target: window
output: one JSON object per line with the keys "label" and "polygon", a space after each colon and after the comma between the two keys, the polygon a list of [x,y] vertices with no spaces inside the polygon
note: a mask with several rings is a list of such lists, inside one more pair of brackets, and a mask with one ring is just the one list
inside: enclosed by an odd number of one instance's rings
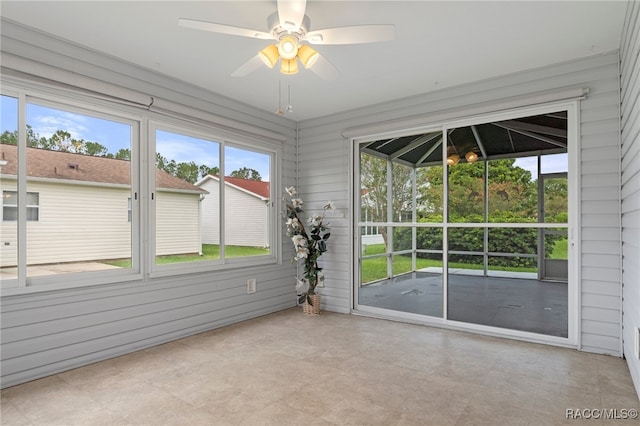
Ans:
{"label": "window", "polygon": [[273,217],[272,189],[270,180],[273,154],[240,146],[202,134],[176,129],[155,128],[155,138],[155,255],[155,265],[165,269],[170,268],[179,269],[181,264],[219,264],[236,263],[244,258],[267,257],[272,259]]}
{"label": "window", "polygon": [[271,213],[272,209],[270,179],[270,167],[271,159],[269,155],[244,148],[225,145],[224,150],[225,169],[224,188],[224,199],[225,259],[244,257],[262,256],[271,254]]}
{"label": "window", "polygon": [[[132,256],[132,224],[119,220],[121,215],[117,206],[132,195],[130,154],[132,143],[132,125],[123,122],[53,105],[27,102],[27,123],[29,134],[26,153],[28,191],[36,190],[47,200],[46,217],[41,218],[38,228],[27,228],[27,276],[47,274],[60,274],[59,270],[46,265],[65,263],[71,272],[85,272],[89,270],[119,268],[130,268]],[[51,250],[53,230],[66,238],[56,240],[57,251]]]}
{"label": "window", "polygon": [[[138,267],[134,259],[134,242],[132,221],[123,221],[121,206],[132,198],[137,182],[132,180],[131,153],[134,146],[135,122],[101,111],[84,109],[25,96],[26,127],[22,136],[8,124],[13,120],[4,120],[4,107],[11,104],[3,96],[2,157],[5,163],[2,169],[3,221],[16,223],[5,239],[3,226],[3,257],[1,266],[3,279],[18,278],[18,287],[42,283],[68,285],[70,275],[94,276],[98,279],[137,272]],[[135,216],[138,207],[134,203],[129,212],[129,219]],[[18,117],[17,102],[13,114]],[[19,145],[21,140],[27,141],[24,146]],[[20,250],[20,238],[25,242]],[[24,210],[25,218],[19,217]],[[13,248],[12,253],[4,248]]]}
{"label": "window", "polygon": [[[18,215],[18,195],[16,191],[3,191],[3,221],[17,221]],[[29,192],[27,194],[27,216],[26,221],[38,221],[39,215],[39,193]]]}
{"label": "window", "polygon": [[218,194],[220,167],[220,146],[218,142],[162,129],[155,129],[155,136],[155,214],[155,265],[162,265],[189,262],[211,261],[219,259],[219,234]]}
{"label": "window", "polygon": [[[0,273],[3,294],[20,294],[23,287],[43,285],[47,289],[106,283],[164,275],[211,271],[217,269],[276,262],[277,252],[273,250],[277,224],[274,213],[273,182],[278,146],[270,142],[259,143],[205,126],[194,126],[168,114],[163,128],[150,118],[146,110],[105,102],[84,102],[78,93],[68,99],[62,89],[39,97],[37,87],[28,91],[4,85],[1,99],[0,148],[0,193],[3,197],[0,224]],[[140,137],[149,141],[149,150],[139,149]]]}

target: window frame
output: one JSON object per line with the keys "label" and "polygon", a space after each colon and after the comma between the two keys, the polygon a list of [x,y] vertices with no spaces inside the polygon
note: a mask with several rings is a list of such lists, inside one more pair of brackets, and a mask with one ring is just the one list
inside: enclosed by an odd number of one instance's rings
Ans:
{"label": "window frame", "polygon": [[[276,190],[279,186],[283,147],[282,142],[267,130],[256,129],[249,133],[241,127],[224,128],[214,122],[213,117],[205,118],[201,116],[192,117],[167,111],[156,111],[126,103],[96,97],[71,89],[61,88],[24,79],[3,78],[0,95],[17,99],[19,139],[18,148],[18,174],[15,178],[19,199],[25,199],[27,186],[26,167],[26,115],[28,103],[124,123],[131,125],[131,191],[132,201],[131,246],[131,268],[92,272],[27,277],[26,258],[27,227],[24,219],[27,206],[19,203],[19,218],[17,222],[18,246],[18,278],[3,279],[0,289],[0,296],[35,293],[45,291],[90,287],[105,284],[124,284],[135,281],[143,285],[155,277],[224,271],[249,267],[282,264],[282,253],[278,211],[281,205]],[[270,155],[269,183],[270,189],[268,232],[270,251],[269,255],[227,259],[222,262],[204,262],[200,265],[188,263],[155,267],[155,241],[155,214],[151,215],[154,205],[151,199],[155,190],[155,137],[152,133],[157,126],[169,131],[176,131],[206,139],[223,141],[226,145]],[[143,241],[149,241],[149,245],[143,246]]]}
{"label": "window frame", "polygon": [[[104,102],[92,102],[67,93],[51,93],[45,90],[39,90],[26,83],[26,88],[3,85],[0,95],[18,98],[18,167],[17,186],[19,199],[26,197],[28,181],[26,174],[26,145],[27,105],[32,104],[65,112],[70,112],[124,124],[131,127],[131,143],[130,194],[135,198],[140,191],[140,183],[137,157],[140,137],[141,118],[132,113]],[[2,296],[72,288],[79,288],[116,282],[125,282],[139,280],[143,277],[140,268],[140,260],[139,203],[133,203],[133,214],[134,222],[131,227],[131,268],[46,275],[42,276],[27,276],[27,256],[26,252],[27,232],[25,214],[28,206],[19,202],[18,211],[18,278],[3,279],[0,291]]]}
{"label": "window frame", "polygon": [[[278,222],[277,205],[275,194],[278,178],[277,172],[280,155],[280,148],[264,143],[262,147],[254,147],[255,141],[233,134],[210,127],[198,125],[187,125],[170,119],[164,118],[149,121],[149,143],[148,162],[149,166],[148,177],[150,192],[149,218],[148,223],[150,242],[147,259],[149,267],[149,277],[154,278],[189,273],[198,273],[232,269],[240,267],[261,266],[279,263],[281,256],[277,239]],[[155,170],[156,142],[157,131],[170,132],[207,141],[218,144],[219,153],[220,187],[219,217],[220,235],[220,257],[217,259],[159,265],[156,261],[157,233],[155,191],[156,193]],[[250,151],[266,155],[270,157],[269,183],[270,191],[268,228],[267,233],[271,248],[270,253],[265,255],[234,258],[224,258],[224,230],[225,192],[224,177],[227,172],[224,166],[224,155],[226,146]]]}
{"label": "window frame", "polygon": [[[18,204],[6,204],[7,197],[4,195],[7,193],[11,193],[15,194],[16,201],[18,198],[18,191],[8,190],[2,190],[2,221],[6,222],[10,221],[13,222],[17,221],[18,214]],[[26,213],[27,211],[26,220],[28,222],[38,222],[40,217],[39,198],[39,192],[27,191],[26,194],[27,201],[30,195],[34,195],[34,194],[38,196],[38,204],[30,204],[26,203]],[[16,213],[16,219],[7,219],[5,213],[5,208],[15,209]],[[36,219],[29,219],[29,211],[34,211],[35,209],[36,215]]]}

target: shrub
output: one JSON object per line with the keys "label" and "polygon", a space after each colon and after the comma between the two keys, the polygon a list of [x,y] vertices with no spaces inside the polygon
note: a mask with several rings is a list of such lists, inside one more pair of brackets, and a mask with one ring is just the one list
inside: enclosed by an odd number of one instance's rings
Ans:
{"label": "shrub", "polygon": [[[538,250],[538,238],[539,230],[535,228],[488,228],[489,235],[488,244],[488,252],[523,254],[536,254]],[[449,250],[463,252],[484,252],[484,227],[471,228],[449,228]],[[418,228],[416,232],[417,247],[435,250],[442,250],[443,233],[441,228]],[[537,257],[501,257],[495,256],[490,259],[491,266],[536,268],[537,264]],[[489,220],[494,223],[535,223],[535,219],[519,216],[510,211],[494,212]],[[411,247],[411,228],[394,228],[394,248],[406,248]],[[449,254],[449,261],[471,264],[477,264],[480,256],[468,254]],[[478,214],[464,217],[450,217],[450,223],[466,223],[483,222],[484,218]],[[552,253],[556,242],[564,237],[560,235],[547,235],[544,240],[546,253]],[[423,223],[442,223],[442,215],[435,214],[418,220]],[[441,254],[433,253],[418,253],[418,258],[432,259],[436,260],[441,258]]]}

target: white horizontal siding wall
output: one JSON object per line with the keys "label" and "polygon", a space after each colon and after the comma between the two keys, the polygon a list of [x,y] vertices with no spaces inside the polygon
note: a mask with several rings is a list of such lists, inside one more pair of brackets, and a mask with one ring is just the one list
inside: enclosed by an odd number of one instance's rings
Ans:
{"label": "white horizontal siding wall", "polygon": [[[277,264],[203,273],[188,273],[160,278],[149,278],[142,280],[2,297],[0,301],[0,337],[1,387],[9,386],[172,340],[178,338],[287,308],[295,305],[295,268],[288,261],[290,246],[287,241],[285,255],[287,261]],[[296,184],[296,125],[291,121],[154,73],[16,25],[2,21],[1,53],[19,56],[39,70],[42,64],[57,67],[60,71],[141,92],[197,109],[201,120],[211,116],[210,123],[220,123],[226,131],[232,130],[240,135],[249,134],[259,142],[261,133],[283,135],[282,154],[278,170],[283,182]],[[246,279],[258,277],[258,292],[246,295]],[[126,198],[122,213],[126,219]],[[143,227],[149,218],[143,218]]]}
{"label": "white horizontal siding wall", "polygon": [[172,192],[158,190],[156,194],[156,255],[191,254],[197,254],[201,250],[200,241],[200,223],[199,200],[200,194]]}
{"label": "white horizontal siding wall", "polygon": [[[293,306],[295,298],[292,294],[293,285],[286,285],[292,272],[280,266],[275,266],[205,274],[194,274],[158,279],[147,282],[136,282],[48,293],[10,297],[2,299],[2,387],[8,386],[162,343],[185,336],[262,315]],[[258,277],[258,293],[246,295],[246,280],[250,277]]]}
{"label": "white horizontal siding wall", "polygon": [[327,295],[327,308],[344,313],[351,309],[352,266],[350,262],[352,245],[349,239],[349,218],[352,213],[350,142],[342,133],[362,127],[373,132],[400,130],[467,116],[517,98],[521,100],[539,93],[586,87],[590,90],[589,96],[581,102],[581,193],[580,216],[582,221],[581,290],[581,343],[584,350],[621,356],[621,294],[619,249],[620,245],[619,186],[619,135],[618,52],[549,66],[391,102],[299,123],[299,189],[307,205],[320,206],[327,198],[335,199],[344,216],[333,221],[332,243],[325,258],[327,286],[322,292]]}
{"label": "white horizontal siding wall", "polygon": [[[125,258],[131,257],[131,225],[128,221],[128,201],[130,190],[121,188],[47,182],[28,182],[27,191],[37,193],[39,197],[39,220],[27,222],[27,262],[30,265]],[[16,245],[3,246],[0,264],[4,266],[15,266]],[[3,222],[2,240],[9,236],[15,242],[16,222]],[[6,228],[11,228],[11,234],[4,234]]]}
{"label": "white horizontal siding wall", "polygon": [[640,333],[640,2],[629,2],[627,12],[621,45],[621,60],[622,168],[622,224],[623,308],[623,328],[624,352],[638,395],[640,395],[640,354],[636,350]]}
{"label": "white horizontal siding wall", "polygon": [[214,179],[209,179],[199,186],[208,192],[204,197],[201,203],[201,212],[203,243],[206,244],[220,244],[220,222],[219,207],[220,203],[219,194],[219,181]]}
{"label": "white horizontal siding wall", "polygon": [[[299,144],[299,177],[298,192],[303,201],[304,217],[322,213],[322,207],[330,200],[334,202],[336,209],[335,213],[327,212],[325,222],[330,228],[331,236],[327,243],[328,249],[319,260],[319,266],[324,268],[324,287],[319,290],[322,297],[322,304],[329,310],[344,313],[350,312],[350,301],[352,276],[349,234],[351,203],[349,185],[349,165],[350,153],[349,144],[339,139],[330,140],[330,136],[324,133],[320,136],[313,135],[301,124]],[[327,125],[324,129],[333,133],[335,128]]]}
{"label": "white horizontal siding wall", "polygon": [[225,245],[231,245],[261,247],[267,246],[268,240],[265,239],[265,232],[268,222],[267,217],[268,207],[265,201],[256,196],[228,185],[225,188]]}
{"label": "white horizontal siding wall", "polygon": [[620,191],[619,178],[620,174],[619,141],[619,89],[618,54],[608,56],[611,61],[589,70],[589,82],[584,83],[590,90],[588,98],[581,102],[581,198],[582,247],[581,266],[581,294],[582,310],[581,327],[582,331],[581,340],[582,350],[621,356],[621,272],[620,249]]}
{"label": "white horizontal siding wall", "polygon": [[[131,195],[130,189],[76,184],[37,182],[29,182],[27,191],[39,194],[39,221],[27,222],[27,263],[31,265],[127,258],[131,258],[131,224],[128,220],[128,201]],[[195,253],[199,251],[198,194],[183,194],[158,191],[157,204],[157,255]],[[2,222],[2,241],[10,244],[2,246],[1,266],[16,266],[16,222]],[[3,183],[3,190],[15,190],[15,185],[5,188]]]}
{"label": "white horizontal siding wall", "polygon": [[[225,245],[232,245],[258,247],[268,247],[268,228],[269,218],[268,214],[269,208],[266,202],[257,196],[227,184],[225,188]],[[217,180],[209,179],[200,186],[208,192],[202,202],[202,208],[203,244],[219,244],[219,184]]]}

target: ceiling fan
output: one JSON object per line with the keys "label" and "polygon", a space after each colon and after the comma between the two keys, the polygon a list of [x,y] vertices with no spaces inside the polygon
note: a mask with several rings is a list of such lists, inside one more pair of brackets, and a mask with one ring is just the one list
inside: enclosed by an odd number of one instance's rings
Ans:
{"label": "ceiling fan", "polygon": [[[276,40],[276,44],[272,44],[260,50],[258,54],[234,71],[231,75],[237,77],[245,76],[259,67],[263,63],[272,68],[280,61],[280,72],[284,74],[295,74],[299,71],[298,60],[306,68],[310,69],[323,78],[329,79],[337,73],[334,67],[327,61],[322,59],[318,52],[309,45],[332,45],[369,43],[394,40],[395,25],[386,24],[380,25],[363,25],[329,28],[314,31],[310,31],[310,18],[305,14],[306,8],[306,0],[277,0],[277,10],[267,18],[269,32],[243,28],[217,23],[184,18],[178,18],[179,26],[231,35],[249,37],[264,40]],[[322,63],[320,67],[311,68],[317,61]]]}

